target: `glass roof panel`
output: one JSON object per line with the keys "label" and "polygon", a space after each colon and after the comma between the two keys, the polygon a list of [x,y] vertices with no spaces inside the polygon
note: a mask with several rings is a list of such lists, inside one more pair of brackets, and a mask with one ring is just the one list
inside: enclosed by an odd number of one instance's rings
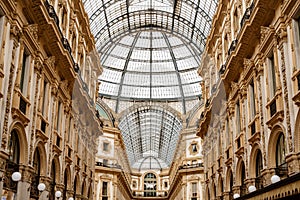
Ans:
{"label": "glass roof panel", "polygon": [[[158,167],[161,168],[165,168],[169,166],[173,157],[180,132],[182,128],[182,122],[171,112],[162,108],[163,107],[153,106],[149,105],[135,109],[126,114],[121,118],[119,126],[122,134],[129,157],[130,164],[135,168],[144,168],[154,169]],[[153,166],[144,166],[145,162]]]}
{"label": "glass roof panel", "polygon": [[[99,80],[108,83],[118,84],[120,87],[110,86],[114,88],[109,90],[103,89],[110,84],[100,85],[100,96],[114,96],[117,102],[117,106],[115,112],[119,112],[119,102],[123,99],[137,99],[154,101],[167,100],[177,100],[184,104],[183,98],[187,97],[197,99],[201,93],[200,90],[191,89],[188,87],[182,87],[185,85],[199,83],[201,80],[196,70],[198,68],[200,57],[191,45],[187,44],[186,40],[160,31],[140,31],[133,34],[129,34],[112,43],[102,55],[101,58],[103,63],[104,71]],[[153,41],[157,42],[156,47],[153,47]],[[184,111],[186,113],[185,105],[183,105]],[[158,45],[159,40],[162,45]],[[188,91],[183,90],[188,89]]]}

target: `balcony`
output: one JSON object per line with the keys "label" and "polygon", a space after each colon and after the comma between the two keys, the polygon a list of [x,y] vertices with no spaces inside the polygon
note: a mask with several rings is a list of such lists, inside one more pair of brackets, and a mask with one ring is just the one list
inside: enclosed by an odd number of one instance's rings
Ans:
{"label": "balcony", "polygon": [[236,39],[234,40],[233,40],[228,51],[228,56],[234,51],[238,42]]}
{"label": "balcony", "polygon": [[243,183],[240,187],[240,192],[241,196],[243,196],[247,194],[247,186],[244,184]]}
{"label": "balcony", "polygon": [[261,176],[259,176],[255,178],[255,186],[257,190],[264,188],[263,187],[263,177]]}
{"label": "balcony", "polygon": [[281,177],[287,176],[288,172],[288,166],[286,162],[285,163],[281,163],[283,164],[277,166],[275,170],[276,174]]}
{"label": "balcony", "polygon": [[122,167],[118,164],[109,164],[101,162],[96,162],[96,166],[106,167],[109,168],[122,169]]}
{"label": "balcony", "polygon": [[221,66],[219,72],[219,76],[220,76],[224,74],[226,69],[226,65],[224,64],[222,65]]}
{"label": "balcony", "polygon": [[16,193],[17,191],[17,184],[18,182],[13,181],[11,177],[14,172],[18,172],[19,170],[19,166],[18,164],[13,162],[9,160],[7,160],[6,167],[6,169],[4,173],[3,182],[3,188],[14,192]]}
{"label": "balcony", "polygon": [[250,7],[247,8],[244,14],[240,23],[240,27],[244,27],[243,26],[246,20],[248,20],[250,17],[254,7],[254,3],[252,1],[252,5],[251,3]]}
{"label": "balcony", "polygon": [[46,1],[45,0],[45,5],[49,14],[50,17],[54,19],[56,25],[59,26],[59,19],[57,15],[53,6],[48,3],[50,2]]}
{"label": "balcony", "polygon": [[204,167],[203,163],[196,163],[194,164],[186,164],[179,166],[178,170],[179,168],[179,170],[182,169],[189,169],[193,168]]}
{"label": "balcony", "polygon": [[70,56],[72,51],[70,45],[67,39],[68,38],[62,37],[62,40],[61,38],[63,46],[63,47],[69,52]]}

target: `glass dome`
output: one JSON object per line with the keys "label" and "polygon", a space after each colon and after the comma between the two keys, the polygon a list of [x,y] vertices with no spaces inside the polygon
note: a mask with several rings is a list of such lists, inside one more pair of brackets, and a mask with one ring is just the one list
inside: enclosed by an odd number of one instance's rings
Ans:
{"label": "glass dome", "polygon": [[[198,99],[201,94],[201,88],[199,83],[201,79],[196,72],[200,62],[200,54],[187,41],[174,35],[159,31],[152,31],[146,30],[129,34],[114,42],[102,53],[101,58],[104,69],[103,73],[100,77],[101,84],[99,92],[101,96],[109,97],[115,99],[119,102],[126,99],[160,101],[168,100],[179,101],[184,104],[185,100]],[[185,113],[187,105],[183,105]],[[119,110],[117,104],[116,113]]]}

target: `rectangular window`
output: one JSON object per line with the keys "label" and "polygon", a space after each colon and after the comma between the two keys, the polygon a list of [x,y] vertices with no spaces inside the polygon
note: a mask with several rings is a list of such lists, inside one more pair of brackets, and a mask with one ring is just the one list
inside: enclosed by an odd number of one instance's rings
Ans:
{"label": "rectangular window", "polygon": [[109,143],[107,142],[103,142],[103,151],[108,151]]}
{"label": "rectangular window", "polygon": [[168,186],[168,182],[165,181],[164,183],[164,187],[167,188]]}
{"label": "rectangular window", "polygon": [[192,183],[192,195],[193,197],[197,197],[197,183]]}
{"label": "rectangular window", "polygon": [[270,98],[274,97],[276,92],[276,79],[275,66],[274,55],[272,52],[272,54],[268,59],[268,67],[269,71],[268,76],[269,81],[268,81],[270,93]]}
{"label": "rectangular window", "polygon": [[236,104],[236,130],[237,132],[236,133],[237,135],[240,134],[241,127],[240,120],[240,105],[238,101]]}
{"label": "rectangular window", "polygon": [[107,182],[103,182],[102,189],[102,194],[103,196],[107,196],[108,192],[108,183]]}
{"label": "rectangular window", "polygon": [[250,106],[252,120],[255,116],[256,114],[256,110],[255,106],[256,108],[255,101],[255,90],[253,81],[252,81],[249,86],[250,92]]}
{"label": "rectangular window", "polygon": [[230,144],[230,134],[229,125],[229,121],[227,117],[226,119],[226,128],[225,126],[226,130],[226,143],[228,147]]}
{"label": "rectangular window", "polygon": [[28,86],[26,84],[27,80],[26,82],[28,76],[29,64],[29,57],[30,57],[26,52],[26,50],[24,50],[23,55],[21,66],[21,70],[20,85],[20,89],[23,94],[26,95],[26,91],[25,90]]}
{"label": "rectangular window", "polygon": [[67,138],[67,142],[69,142],[71,138],[70,139],[72,128],[72,119],[70,116],[69,121],[68,134]]}
{"label": "rectangular window", "polygon": [[47,95],[48,91],[48,85],[47,81],[44,81],[43,95],[42,106],[42,114],[45,115],[46,107],[48,107],[48,102],[47,104],[48,100],[48,93]]}
{"label": "rectangular window", "polygon": [[57,118],[56,124],[56,128],[58,132],[60,131],[60,127],[61,115],[62,114],[61,111],[61,102],[58,102],[58,109],[57,116],[56,120]]}

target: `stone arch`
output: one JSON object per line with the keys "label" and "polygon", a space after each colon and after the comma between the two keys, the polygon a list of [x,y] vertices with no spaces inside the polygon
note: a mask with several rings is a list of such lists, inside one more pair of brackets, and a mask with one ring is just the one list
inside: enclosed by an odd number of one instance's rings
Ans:
{"label": "stone arch", "polygon": [[80,194],[81,190],[80,192],[81,186],[80,188],[81,183],[79,174],[77,173],[75,176],[74,180],[74,184],[73,189],[75,195],[78,194]]}
{"label": "stone arch", "polygon": [[284,127],[278,124],[279,125],[276,125],[272,128],[270,138],[269,136],[268,149],[268,166],[271,168],[275,168],[276,166],[276,146],[278,138],[279,137],[281,133],[283,133],[285,140],[285,147],[287,150],[286,146],[287,142],[286,140],[286,136]]}
{"label": "stone arch", "polygon": [[217,194],[215,182],[212,180],[211,185],[211,196],[214,200],[215,199],[217,198]]}
{"label": "stone arch", "polygon": [[223,196],[224,189],[224,185],[222,176],[220,175],[219,174],[218,181],[217,192],[217,196]]}
{"label": "stone arch", "polygon": [[64,185],[63,192],[63,199],[66,199],[67,197],[67,195],[68,189],[69,191],[72,190],[71,185],[71,174],[70,167],[71,166],[67,165],[64,171],[63,184]]}
{"label": "stone arch", "polygon": [[9,139],[10,141],[10,136],[13,131],[16,131],[17,135],[18,135],[20,151],[19,164],[27,165],[29,160],[28,159],[29,155],[28,150],[28,142],[25,129],[23,124],[21,122],[17,121],[11,124],[9,134],[10,132]]}
{"label": "stone arch", "polygon": [[55,169],[55,179],[56,183],[59,183],[61,179],[60,174],[61,174],[60,165],[61,167],[60,162],[58,156],[55,156],[52,160],[53,165],[52,163],[51,167],[53,167],[54,165]]}
{"label": "stone arch", "polygon": [[[46,176],[47,172],[46,169],[47,171],[47,154],[45,148],[44,143],[40,142],[38,143],[37,144],[34,153],[37,149],[39,151],[40,159],[40,175],[45,176]],[[34,154],[33,155],[34,157]]]}
{"label": "stone arch", "polygon": [[254,161],[253,162],[249,162],[249,178],[256,178],[256,157],[259,151],[262,153],[261,149],[259,144],[256,143],[252,148],[250,155],[250,160]]}
{"label": "stone arch", "polygon": [[228,192],[232,191],[233,181],[233,176],[232,169],[230,167],[227,169],[226,176],[225,191],[229,191]]}
{"label": "stone arch", "polygon": [[245,164],[242,158],[241,157],[238,161],[237,165],[236,166],[236,185],[240,186],[241,184],[242,186],[242,178],[243,172],[241,171],[246,170],[245,165]]}
{"label": "stone arch", "polygon": [[82,181],[82,185],[81,192],[83,196],[83,197],[87,197],[87,182],[86,178]]}
{"label": "stone arch", "polygon": [[300,150],[300,111],[299,109],[297,116],[295,125],[295,129],[294,133],[295,134],[294,136],[295,142],[294,146],[295,144],[294,150],[295,148],[295,152],[299,152]]}

